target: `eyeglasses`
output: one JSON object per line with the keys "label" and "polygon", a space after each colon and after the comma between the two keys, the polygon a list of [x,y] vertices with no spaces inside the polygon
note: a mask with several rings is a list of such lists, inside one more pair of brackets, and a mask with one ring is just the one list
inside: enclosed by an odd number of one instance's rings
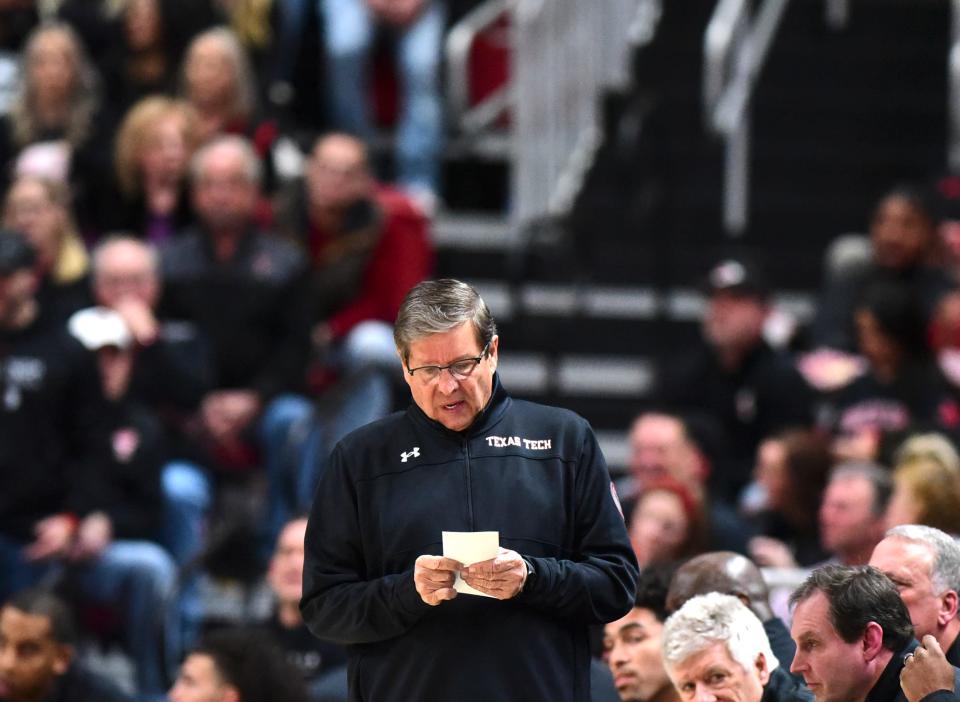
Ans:
{"label": "eyeglasses", "polygon": [[419,378],[425,383],[431,382],[439,378],[443,370],[448,370],[453,377],[458,380],[466,380],[480,363],[487,354],[488,349],[491,342],[489,340],[481,352],[479,356],[460,360],[445,366],[431,365],[426,365],[410,369],[407,372],[412,376]]}

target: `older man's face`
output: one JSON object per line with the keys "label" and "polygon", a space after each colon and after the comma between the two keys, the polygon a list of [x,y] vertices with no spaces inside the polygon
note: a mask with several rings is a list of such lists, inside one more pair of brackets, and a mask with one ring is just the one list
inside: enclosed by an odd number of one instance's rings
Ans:
{"label": "older man's face", "polygon": [[838,552],[872,548],[881,538],[884,525],[883,517],[874,513],[873,509],[875,496],[874,488],[867,478],[860,476],[849,476],[832,480],[824,492],[819,514],[822,547],[832,552]]}
{"label": "older man's face", "polygon": [[671,668],[671,677],[683,701],[688,702],[760,702],[763,695],[763,688],[769,679],[769,671],[764,657],[759,655],[754,665],[748,670],[732,658],[725,642],[718,642],[688,657]]}
{"label": "older man's face", "polygon": [[889,536],[879,543],[874,550],[869,563],[887,575],[897,587],[901,597],[908,610],[918,639],[928,634],[938,637],[942,620],[943,625],[953,618],[950,606],[934,585],[931,578],[935,559],[932,550],[925,544]]}
{"label": "older man's face", "polygon": [[817,702],[846,702],[862,698],[872,684],[867,668],[860,639],[851,643],[844,641],[835,630],[829,615],[829,602],[824,594],[818,591],[797,605],[791,627],[791,635],[797,646],[796,653],[790,669],[792,673],[802,675]]}
{"label": "older man's face", "polygon": [[452,363],[481,355],[482,349],[472,324],[467,321],[449,331],[428,336],[411,343],[403,377],[409,386],[414,400],[418,406],[427,416],[453,431],[462,431],[471,425],[477,416],[486,406],[492,394],[493,378],[497,363],[498,338],[494,337],[488,347],[486,355],[465,379],[458,379],[448,370],[442,371],[439,376],[431,380],[424,374],[416,373],[412,376],[406,370],[425,366],[446,366]]}
{"label": "older man's face", "polygon": [[251,179],[244,153],[231,143],[221,143],[206,152],[201,173],[193,185],[193,201],[199,218],[207,228],[214,231],[240,229],[247,226],[252,219],[257,201],[257,186]]}
{"label": "older man's face", "polygon": [[117,241],[109,244],[100,252],[95,271],[93,288],[96,301],[103,306],[115,308],[128,299],[132,298],[151,308],[155,307],[160,293],[159,277],[153,266],[149,251],[143,243],[128,241]]}
{"label": "older man's face", "polygon": [[653,699],[662,691],[672,685],[663,663],[660,647],[662,624],[651,611],[645,608],[635,608],[622,618],[605,626],[604,633],[604,653],[622,702],[642,702]]}

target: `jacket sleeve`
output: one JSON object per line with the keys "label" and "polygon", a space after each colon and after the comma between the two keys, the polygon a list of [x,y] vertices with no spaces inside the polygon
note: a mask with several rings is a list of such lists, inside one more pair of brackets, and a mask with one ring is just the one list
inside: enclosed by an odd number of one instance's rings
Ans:
{"label": "jacket sleeve", "polygon": [[960,702],[960,697],[956,692],[945,690],[939,690],[924,696],[920,702]]}
{"label": "jacket sleeve", "polygon": [[518,596],[518,601],[559,616],[589,624],[601,624],[616,620],[628,612],[634,603],[639,572],[637,562],[628,538],[622,514],[616,499],[605,462],[594,435],[589,429],[580,454],[575,488],[577,497],[575,521],[576,536],[575,559],[563,559],[527,557],[537,573]]}
{"label": "jacket sleeve", "polygon": [[421,598],[414,587],[413,570],[368,579],[366,572],[355,488],[349,476],[342,445],[338,445],[322,478],[312,506],[306,533],[303,594],[300,606],[306,625],[316,637],[342,644],[369,643],[388,639],[401,635],[417,622],[430,608]]}

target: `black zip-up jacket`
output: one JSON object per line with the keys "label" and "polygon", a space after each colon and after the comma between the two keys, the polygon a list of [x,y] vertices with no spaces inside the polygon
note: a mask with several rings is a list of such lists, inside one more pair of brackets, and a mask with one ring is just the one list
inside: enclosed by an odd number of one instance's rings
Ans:
{"label": "black zip-up jacket", "polygon": [[79,480],[88,474],[98,457],[94,438],[102,434],[104,405],[97,368],[93,356],[64,330],[47,326],[42,317],[26,328],[15,332],[0,332],[0,534],[19,540],[31,540],[36,521],[68,509],[68,498]]}
{"label": "black zip-up jacket", "polygon": [[[602,455],[587,421],[568,411],[510,399],[497,380],[490,403],[465,433],[450,432],[414,406],[358,430],[339,442],[318,488],[307,530],[302,610],[308,626],[318,637],[350,645],[349,671],[350,699],[380,702],[399,700],[530,702],[534,700],[585,702],[589,699],[589,663],[588,626],[616,620],[632,608],[638,570]],[[527,558],[534,570],[518,597],[504,601],[462,594],[433,608],[424,603],[414,587],[413,572],[417,556],[442,554],[441,531],[500,531],[500,545]]]}

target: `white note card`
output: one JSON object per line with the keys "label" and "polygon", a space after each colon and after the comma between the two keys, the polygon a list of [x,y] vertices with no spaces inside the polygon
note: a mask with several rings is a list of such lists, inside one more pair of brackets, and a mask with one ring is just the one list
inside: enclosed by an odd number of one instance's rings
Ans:
{"label": "white note card", "polygon": [[[443,556],[456,560],[466,566],[494,558],[499,554],[499,532],[495,531],[469,532],[462,532],[442,531]],[[475,589],[462,580],[458,572],[454,586],[458,593],[492,597]]]}

